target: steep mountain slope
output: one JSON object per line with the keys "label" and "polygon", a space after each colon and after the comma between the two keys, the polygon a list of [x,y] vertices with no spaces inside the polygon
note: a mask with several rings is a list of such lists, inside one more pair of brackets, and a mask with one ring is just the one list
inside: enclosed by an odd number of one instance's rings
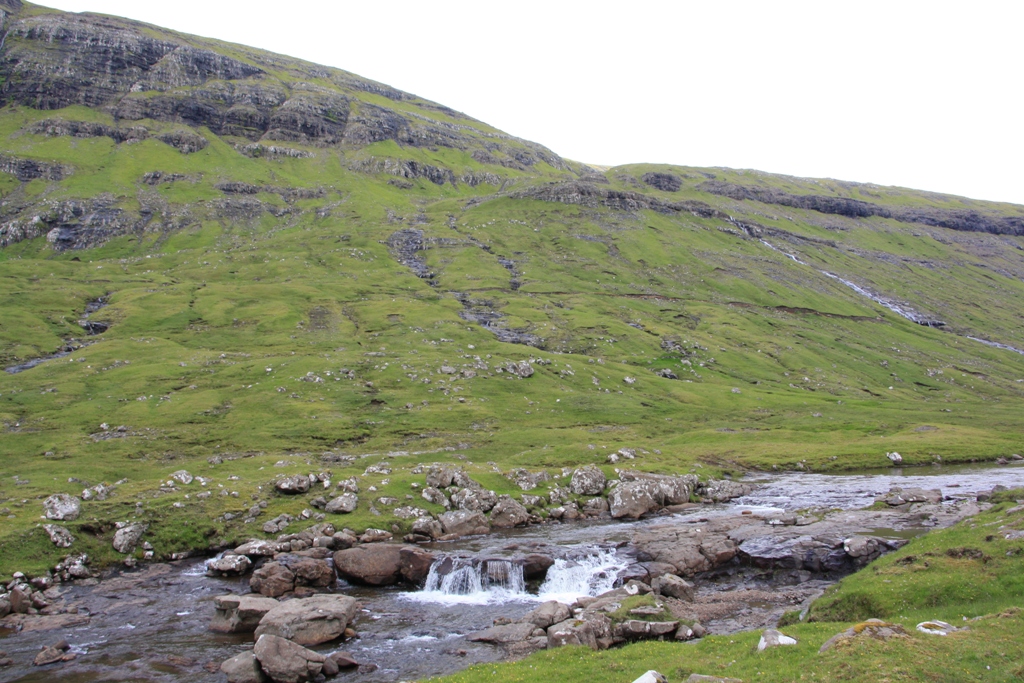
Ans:
{"label": "steep mountain slope", "polygon": [[[364,474],[367,465],[386,460],[394,473],[363,476],[381,495],[405,501],[415,463],[458,458],[498,492],[520,490],[496,471],[602,463],[618,448],[637,448],[635,465],[649,470],[697,472],[744,467],[833,468],[888,465],[885,453],[898,450],[909,464],[993,458],[1021,451],[1020,416],[1024,387],[1024,207],[883,187],[729,170],[636,165],[599,172],[431,102],[335,69],[109,17],[69,14],[4,0],[0,132],[0,358],[10,367],[63,350],[64,356],[0,378],[0,506],[10,515],[0,538],[0,572],[51,563],[55,551],[37,522],[41,497],[124,480],[108,500],[88,502],[80,525],[83,546],[104,557],[112,522],[133,514],[150,522],[158,556],[259,532],[240,520],[256,499],[269,503],[264,515],[298,514],[310,501],[269,495],[275,474],[331,470],[335,479]],[[200,498],[165,482],[182,468],[206,476],[218,495]],[[352,528],[404,524],[382,503],[345,518]]]}

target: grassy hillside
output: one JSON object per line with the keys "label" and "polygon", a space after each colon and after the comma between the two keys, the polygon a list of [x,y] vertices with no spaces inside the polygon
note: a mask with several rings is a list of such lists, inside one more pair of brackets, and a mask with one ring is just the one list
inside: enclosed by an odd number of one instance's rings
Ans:
{"label": "grassy hillside", "polygon": [[[113,522],[137,515],[151,522],[158,557],[261,532],[235,518],[259,499],[270,505],[261,520],[309,507],[308,498],[277,498],[268,485],[277,474],[331,470],[336,481],[385,460],[395,473],[364,476],[362,484],[405,501],[416,463],[459,459],[499,493],[519,490],[493,470],[603,464],[618,447],[639,448],[638,466],[648,470],[712,472],[750,468],[837,469],[884,465],[894,449],[910,464],[993,459],[1020,451],[1024,354],[970,340],[969,335],[1024,350],[1024,231],[1016,232],[1024,208],[906,190],[729,170],[640,165],[595,171],[427,101],[340,71],[116,19],[68,15],[26,5],[6,19],[10,32],[0,62],[6,106],[0,112],[0,359],[6,367],[71,347],[73,353],[0,380],[0,574],[52,565],[58,554],[38,525],[43,497],[124,480],[110,499],[88,502],[75,529],[81,546],[106,559]],[[67,38],[41,44],[40,34],[66,36],[66,26],[100,35],[145,65],[97,86],[105,58]],[[210,498],[160,486],[179,468],[209,477]],[[367,494],[358,511],[338,522],[358,529],[400,523],[383,507],[373,516]],[[836,280],[839,276],[878,298],[943,327],[919,325]],[[110,328],[90,337],[79,323],[88,303],[101,298],[109,304],[89,317]],[[64,54],[83,74],[78,80],[52,68],[54,54]],[[504,366],[532,360],[533,377],[514,380]]]}

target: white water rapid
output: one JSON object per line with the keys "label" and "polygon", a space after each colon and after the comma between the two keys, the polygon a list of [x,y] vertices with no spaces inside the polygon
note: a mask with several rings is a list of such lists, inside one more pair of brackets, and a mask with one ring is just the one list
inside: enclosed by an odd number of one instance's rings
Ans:
{"label": "white water rapid", "polygon": [[532,602],[552,600],[571,603],[577,598],[588,595],[595,596],[613,588],[618,572],[629,564],[626,559],[618,557],[614,550],[592,547],[578,549],[559,559],[549,569],[545,580],[536,593],[528,592],[521,563],[504,559],[479,559],[456,557],[442,557],[434,562],[422,590],[404,594],[404,598],[415,601],[449,605],[480,605],[499,604],[512,601]]}

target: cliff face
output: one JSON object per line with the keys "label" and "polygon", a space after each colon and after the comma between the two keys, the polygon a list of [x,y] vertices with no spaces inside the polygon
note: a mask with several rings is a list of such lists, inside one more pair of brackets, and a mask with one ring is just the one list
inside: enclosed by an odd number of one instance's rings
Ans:
{"label": "cliff face", "polygon": [[[358,146],[389,140],[412,146],[465,148],[478,147],[479,125],[454,111],[344,72],[241,47],[194,39],[126,20],[104,16],[44,11],[7,0],[6,39],[0,63],[0,102],[44,110],[56,110],[75,105],[101,109],[120,122],[151,120],[208,128],[218,135],[242,137],[252,141],[282,141],[322,146],[342,144]],[[518,141],[511,146],[531,148],[529,153],[503,154],[499,143],[496,156],[514,158],[521,167],[542,161],[561,167],[562,161],[548,150]],[[414,115],[360,100],[362,93],[413,104]],[[465,126],[435,118],[434,112],[465,121]]]}

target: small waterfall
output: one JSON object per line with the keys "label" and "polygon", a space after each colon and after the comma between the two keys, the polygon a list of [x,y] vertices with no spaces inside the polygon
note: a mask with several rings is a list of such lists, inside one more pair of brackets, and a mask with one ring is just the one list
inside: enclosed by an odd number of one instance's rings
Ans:
{"label": "small waterfall", "polygon": [[546,579],[539,589],[539,597],[543,600],[555,600],[571,604],[576,598],[584,596],[595,596],[612,589],[619,571],[628,564],[612,550],[602,549],[593,549],[577,556],[566,559],[557,559],[554,564],[548,571]]}
{"label": "small waterfall", "polygon": [[481,560],[472,558],[452,557],[442,557],[432,564],[423,591],[407,594],[409,598],[426,602],[437,602],[445,604],[488,604],[531,598],[526,592],[526,585],[522,563],[498,558]]}

